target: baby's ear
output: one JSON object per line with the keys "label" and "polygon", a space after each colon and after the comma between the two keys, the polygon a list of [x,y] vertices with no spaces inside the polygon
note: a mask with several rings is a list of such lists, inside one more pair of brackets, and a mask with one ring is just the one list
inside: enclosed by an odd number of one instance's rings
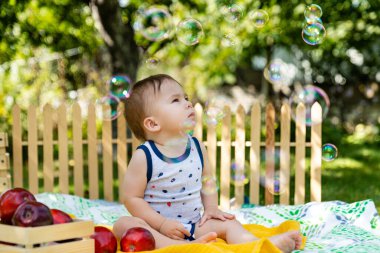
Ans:
{"label": "baby's ear", "polygon": [[149,117],[145,118],[143,122],[144,128],[148,131],[152,132],[156,132],[160,130],[161,127],[160,126],[158,122],[154,117]]}

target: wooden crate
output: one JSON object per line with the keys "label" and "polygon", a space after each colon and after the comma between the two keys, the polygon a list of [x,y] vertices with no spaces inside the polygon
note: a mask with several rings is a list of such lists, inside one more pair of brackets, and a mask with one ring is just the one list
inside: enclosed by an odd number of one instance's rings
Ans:
{"label": "wooden crate", "polygon": [[[91,253],[95,252],[95,245],[94,240],[89,237],[94,233],[94,225],[92,221],[75,220],[71,223],[59,224],[36,227],[22,227],[0,224],[0,241],[10,243],[16,244],[19,246],[12,246],[4,244],[0,244],[0,252],[13,253]],[[70,239],[77,239],[73,241],[58,243],[53,242]]]}

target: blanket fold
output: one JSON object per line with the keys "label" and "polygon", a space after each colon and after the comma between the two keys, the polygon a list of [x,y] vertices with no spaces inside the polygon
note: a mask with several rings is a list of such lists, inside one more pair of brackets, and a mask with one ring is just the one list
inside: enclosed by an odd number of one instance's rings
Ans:
{"label": "blanket fold", "polygon": [[[179,253],[177,252],[186,253],[195,253],[193,252],[202,253],[281,253],[281,251],[274,245],[270,242],[269,237],[289,231],[294,230],[300,230],[300,226],[299,222],[295,221],[285,221],[278,226],[270,228],[261,225],[251,224],[247,224],[243,225],[246,229],[254,235],[259,238],[258,240],[253,242],[240,244],[228,244],[223,240],[218,238],[216,242],[205,244],[190,243],[179,245],[174,245],[166,247],[152,251],[144,251],[147,253]],[[301,249],[303,249],[306,241],[306,237],[303,237]],[[120,253],[123,251],[118,251]]]}

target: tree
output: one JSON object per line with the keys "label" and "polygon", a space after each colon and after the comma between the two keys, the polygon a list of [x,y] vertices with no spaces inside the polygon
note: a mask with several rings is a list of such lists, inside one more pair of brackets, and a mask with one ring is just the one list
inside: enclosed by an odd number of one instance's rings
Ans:
{"label": "tree", "polygon": [[[7,62],[16,59],[32,57],[36,48],[45,47],[54,52],[63,52],[70,48],[80,48],[88,63],[83,65],[83,57],[75,57],[64,60],[65,69],[62,89],[70,90],[94,84],[85,78],[88,74],[88,66],[96,65],[92,73],[105,69],[107,74],[99,74],[100,78],[108,78],[113,74],[126,73],[135,80],[152,73],[163,71],[172,74],[183,83],[188,91],[203,99],[207,97],[207,89],[222,86],[238,85],[242,87],[248,84],[254,85],[256,91],[274,97],[289,96],[280,91],[273,90],[273,86],[263,77],[264,66],[273,58],[282,58],[285,63],[293,67],[294,73],[290,83],[313,83],[324,88],[331,96],[334,103],[339,105],[340,114],[344,117],[354,104],[346,101],[365,101],[369,103],[376,102],[376,95],[368,96],[368,88],[373,87],[374,94],[378,94],[380,55],[380,26],[378,20],[380,4],[377,0],[353,1],[333,1],[320,3],[323,10],[322,20],[328,36],[320,45],[312,46],[305,43],[300,36],[305,22],[304,11],[307,5],[312,4],[311,0],[304,2],[297,0],[291,2],[282,0],[262,1],[243,0],[238,2],[222,1],[209,2],[201,1],[160,1],[159,5],[167,9],[172,17],[172,30],[165,40],[152,41],[145,38],[134,27],[136,17],[151,7],[157,5],[157,1],[130,0],[120,7],[120,2],[116,0],[102,1],[98,0],[84,1],[55,0],[51,1],[36,0],[30,1],[0,1],[0,33],[1,37],[0,52],[0,62]],[[197,19],[203,26],[203,36],[198,44],[188,46],[179,41],[174,30],[180,21],[190,17]],[[265,10],[269,16],[269,21],[261,29],[255,24],[252,15],[256,10]],[[152,70],[147,68],[144,62],[148,57],[157,57],[161,62],[157,68]],[[104,49],[106,49],[110,58],[105,57]],[[8,67],[5,72],[10,73]]]}
{"label": "tree", "polygon": [[139,51],[134,38],[134,32],[130,17],[127,22],[123,23],[121,9],[118,0],[112,0],[105,1],[101,0],[91,0],[90,4],[92,12],[92,16],[95,22],[95,24],[111,56],[113,65],[113,73],[117,74],[120,73],[125,73],[129,75],[132,80],[136,80],[137,71],[140,59]]}

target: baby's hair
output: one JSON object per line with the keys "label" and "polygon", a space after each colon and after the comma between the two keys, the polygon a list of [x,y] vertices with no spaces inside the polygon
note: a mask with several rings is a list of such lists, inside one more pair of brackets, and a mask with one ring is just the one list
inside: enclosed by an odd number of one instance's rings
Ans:
{"label": "baby's hair", "polygon": [[126,120],[129,126],[133,133],[139,140],[146,141],[146,136],[143,125],[143,121],[147,116],[149,102],[154,98],[150,97],[147,92],[151,88],[153,88],[153,94],[159,93],[162,83],[166,80],[170,80],[175,82],[179,84],[175,79],[168,75],[164,74],[156,74],[148,77],[137,82],[133,85],[128,98],[124,100],[125,110],[125,114]]}

